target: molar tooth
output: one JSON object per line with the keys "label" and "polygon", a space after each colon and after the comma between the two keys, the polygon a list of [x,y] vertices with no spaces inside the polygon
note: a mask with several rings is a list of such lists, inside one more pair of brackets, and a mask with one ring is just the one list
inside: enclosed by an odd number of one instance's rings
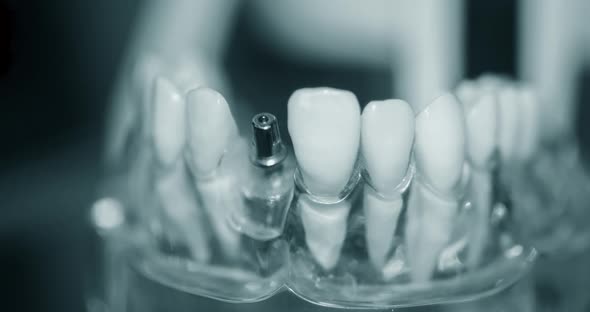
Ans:
{"label": "molar tooth", "polygon": [[[366,238],[369,254],[373,263],[377,268],[381,269],[386,260],[386,256],[390,248],[403,204],[401,194],[396,189],[402,182],[407,173],[414,136],[414,114],[409,104],[401,100],[372,101],[364,108],[362,116],[361,147],[365,165],[373,188],[366,187],[364,191],[363,205],[366,219]],[[374,193],[376,191],[388,197],[388,200]]]}
{"label": "molar tooth", "polygon": [[316,202],[314,197],[338,197],[345,188],[352,175],[357,157],[360,135],[360,109],[357,99],[351,92],[329,88],[298,89],[290,98],[288,104],[288,126],[303,182],[312,194],[301,194],[298,204],[305,233],[306,244],[315,260],[326,270],[332,269],[336,264],[346,235],[347,219],[350,208],[350,202],[344,200],[334,204],[324,204]]}

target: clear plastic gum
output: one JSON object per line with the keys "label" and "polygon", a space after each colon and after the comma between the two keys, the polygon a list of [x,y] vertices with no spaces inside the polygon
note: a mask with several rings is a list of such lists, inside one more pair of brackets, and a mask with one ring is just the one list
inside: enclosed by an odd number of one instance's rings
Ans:
{"label": "clear plastic gum", "polygon": [[[494,294],[512,285],[526,273],[536,256],[536,250],[523,244],[514,237],[510,200],[499,181],[495,169],[486,169],[485,173],[492,177],[491,209],[486,219],[488,237],[478,253],[476,262],[470,261],[472,229],[477,208],[469,185],[475,170],[466,162],[463,177],[451,201],[457,202],[457,213],[445,248],[439,253],[435,270],[428,281],[417,282],[411,277],[412,264],[407,257],[406,224],[409,193],[429,188],[416,171],[412,162],[404,180],[396,190],[401,193],[404,202],[391,248],[383,267],[377,269],[369,260],[365,235],[365,218],[362,205],[363,189],[371,188],[370,178],[359,163],[345,190],[335,198],[314,198],[323,203],[347,201],[351,207],[347,217],[345,238],[336,265],[328,270],[319,265],[307,246],[298,203],[301,196],[313,195],[305,186],[294,166],[290,172],[296,185],[282,235],[271,240],[258,240],[238,232],[225,218],[240,200],[240,163],[236,158],[249,158],[238,143],[224,157],[219,168],[207,186],[194,186],[201,183],[194,178],[183,156],[171,167],[163,168],[156,160],[147,140],[141,140],[141,130],[129,137],[128,147],[105,182],[101,198],[93,207],[92,222],[104,241],[104,246],[118,246],[107,257],[120,259],[106,262],[128,265],[138,275],[160,285],[194,295],[232,303],[260,302],[280,292],[288,291],[316,305],[347,308],[387,308],[464,301]],[[163,192],[181,207],[163,207],[162,188],[172,190]],[[111,223],[113,215],[121,216],[119,222]],[[173,181],[168,188],[164,187],[167,179]],[[215,194],[201,194],[211,189]]]}

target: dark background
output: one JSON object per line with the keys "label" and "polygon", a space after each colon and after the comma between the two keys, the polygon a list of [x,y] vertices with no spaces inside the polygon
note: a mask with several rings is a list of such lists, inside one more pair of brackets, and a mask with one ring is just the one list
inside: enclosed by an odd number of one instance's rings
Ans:
{"label": "dark background", "polygon": [[[0,1],[0,304],[3,311],[83,311],[83,275],[85,266],[97,260],[88,258],[87,247],[95,244],[86,221],[87,209],[94,199],[96,187],[101,175],[101,153],[106,111],[110,92],[140,0],[60,1],[26,0],[4,2]],[[302,82],[316,85],[328,80],[355,92],[361,101],[389,95],[390,70],[372,71],[356,68],[336,68],[311,66],[289,62],[267,51],[254,36],[244,12],[238,18],[231,44],[238,47],[240,52],[228,55],[226,63],[231,72],[232,82],[238,93],[254,101],[270,102],[293,91],[292,86]],[[516,1],[468,1],[466,20],[466,67],[468,78],[490,71],[516,76]],[[278,84],[276,78],[282,72],[292,73]],[[243,79],[253,71],[257,71],[257,79]],[[259,86],[268,86],[268,91],[261,95]]]}

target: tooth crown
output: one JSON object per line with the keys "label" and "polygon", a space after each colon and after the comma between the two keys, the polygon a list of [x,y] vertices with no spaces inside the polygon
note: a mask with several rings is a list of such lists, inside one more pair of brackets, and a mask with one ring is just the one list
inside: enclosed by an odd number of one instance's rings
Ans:
{"label": "tooth crown", "polygon": [[507,86],[501,89],[498,94],[499,102],[499,121],[500,129],[498,139],[498,145],[501,156],[504,161],[511,159],[514,155],[516,147],[516,137],[518,133],[518,127],[520,111],[519,98],[519,91],[513,86]]}
{"label": "tooth crown", "polygon": [[190,91],[187,96],[187,126],[188,133],[190,156],[190,161],[197,176],[204,176],[214,171],[217,167],[226,149],[228,143],[231,137],[237,134],[237,128],[227,102],[221,94],[214,90],[202,87]]}
{"label": "tooth crown", "polygon": [[410,158],[411,150],[414,139],[414,114],[409,104],[401,100],[371,101],[363,111],[362,117],[361,148],[364,160],[364,164],[370,176],[371,184],[379,193],[390,194],[402,181],[406,174]]}
{"label": "tooth crown", "polygon": [[296,157],[306,186],[317,195],[337,195],[346,185],[353,171],[357,157],[360,137],[360,110],[358,102],[354,94],[348,91],[329,88],[298,89],[290,98],[288,104],[288,127],[292,140]]}
{"label": "tooth crown", "polygon": [[436,99],[416,117],[416,132],[415,157],[418,172],[437,190],[445,194],[451,193],[461,177],[465,151],[465,129],[463,111],[457,99],[452,94],[445,94]]}
{"label": "tooth crown", "polygon": [[171,82],[164,78],[158,77],[154,83],[153,108],[153,138],[157,157],[161,163],[167,166],[171,165],[179,157],[184,146],[185,138],[185,102],[178,90]]}
{"label": "tooth crown", "polygon": [[465,110],[467,146],[467,154],[472,164],[480,168],[485,168],[490,162],[496,148],[497,134],[497,128],[498,112],[496,99],[493,94],[489,92],[480,96],[471,103],[464,103]]}

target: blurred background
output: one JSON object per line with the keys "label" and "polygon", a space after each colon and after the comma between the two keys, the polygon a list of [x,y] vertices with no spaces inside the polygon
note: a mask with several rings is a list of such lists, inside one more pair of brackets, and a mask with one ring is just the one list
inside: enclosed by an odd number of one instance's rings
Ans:
{"label": "blurred background", "polygon": [[[74,1],[15,0],[0,2],[0,303],[5,311],[84,311],[83,290],[83,273],[89,259],[87,250],[96,244],[87,221],[88,208],[96,196],[97,184],[101,179],[106,118],[114,83],[123,62],[134,24],[143,5],[142,1],[130,0]],[[268,108],[284,104],[292,91],[305,85],[330,85],[353,91],[364,104],[371,99],[391,97],[391,86],[395,78],[389,67],[316,63],[299,61],[269,47],[269,42],[260,35],[260,26],[252,12],[258,9],[250,2],[243,1],[238,7],[227,40],[229,48],[222,60],[235,96]],[[519,79],[519,4],[513,0],[481,1],[469,0],[463,9],[462,19],[464,42],[460,48],[465,56],[462,60],[466,78],[474,78],[485,72],[495,72]],[[577,73],[575,86],[576,120],[572,120],[580,140],[586,143],[590,127],[584,127],[588,108],[580,104],[590,99],[590,75],[581,67]],[[537,288],[538,297],[558,296],[556,289]]]}

